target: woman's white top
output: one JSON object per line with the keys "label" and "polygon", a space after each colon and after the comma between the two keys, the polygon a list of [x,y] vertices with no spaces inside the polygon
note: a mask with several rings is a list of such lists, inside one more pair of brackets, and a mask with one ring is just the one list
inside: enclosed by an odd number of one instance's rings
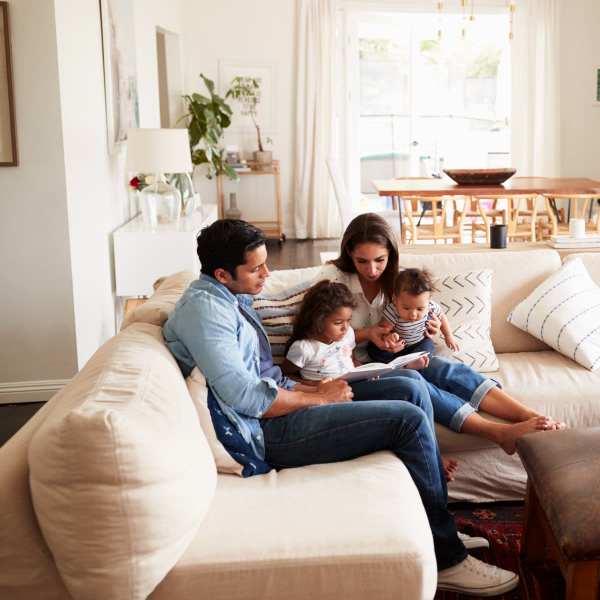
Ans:
{"label": "woman's white top", "polygon": [[[372,302],[369,302],[364,294],[357,273],[345,273],[333,265],[328,265],[331,269],[331,275],[328,268],[326,272],[330,279],[345,284],[351,291],[357,303],[357,307],[353,311],[351,324],[354,329],[360,329],[366,327],[377,325],[382,318],[383,310],[387,304],[383,291],[379,292]],[[366,350],[368,342],[364,341],[357,345],[355,351],[356,358],[362,363],[371,362]]]}
{"label": "woman's white top", "polygon": [[351,326],[341,340],[328,344],[312,339],[297,340],[290,347],[286,356],[289,361],[300,368],[301,378],[308,380],[318,381],[328,377],[335,378],[340,376],[354,368],[352,353],[355,346],[355,337],[353,329]]}

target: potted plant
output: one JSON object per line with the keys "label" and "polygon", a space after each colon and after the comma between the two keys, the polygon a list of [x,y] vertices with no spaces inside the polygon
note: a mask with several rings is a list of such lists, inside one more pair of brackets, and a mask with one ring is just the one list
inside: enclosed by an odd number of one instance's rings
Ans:
{"label": "potted plant", "polygon": [[[272,151],[265,151],[261,135],[261,131],[257,119],[258,106],[261,100],[260,79],[251,77],[237,76],[232,81],[232,87],[226,94],[225,98],[232,98],[240,102],[242,109],[240,114],[250,117],[256,130],[258,150],[254,152],[254,157],[257,162],[261,164],[271,164],[272,160]],[[265,141],[270,143],[270,138],[266,138]]]}
{"label": "potted plant", "polygon": [[214,92],[215,86],[213,81],[201,74],[200,75],[208,91],[208,96],[197,93],[183,96],[188,112],[181,118],[186,118],[193,164],[198,165],[206,164],[208,168],[207,176],[210,180],[214,175],[224,174],[233,180],[238,180],[238,176],[234,169],[227,164],[225,150],[221,143],[224,131],[231,123],[232,110],[225,100]]}

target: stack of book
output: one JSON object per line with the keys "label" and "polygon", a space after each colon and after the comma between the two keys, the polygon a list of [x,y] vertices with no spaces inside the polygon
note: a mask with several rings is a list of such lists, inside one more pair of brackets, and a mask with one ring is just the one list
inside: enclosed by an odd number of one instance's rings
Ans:
{"label": "stack of book", "polygon": [[238,163],[229,163],[229,166],[233,168],[237,173],[244,173],[251,172],[252,170],[245,161],[242,161]]}
{"label": "stack of book", "polygon": [[559,249],[600,248],[600,234],[589,234],[582,237],[576,237],[568,235],[562,235],[552,236],[550,244],[553,248]]}

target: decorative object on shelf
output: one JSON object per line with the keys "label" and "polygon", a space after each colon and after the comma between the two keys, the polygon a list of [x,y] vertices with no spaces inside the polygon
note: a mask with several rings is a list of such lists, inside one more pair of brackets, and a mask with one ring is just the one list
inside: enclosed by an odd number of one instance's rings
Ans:
{"label": "decorative object on shelf", "polygon": [[492,186],[502,184],[516,173],[516,169],[508,168],[501,168],[497,169],[444,169],[443,172],[459,185],[487,185]]}
{"label": "decorative object on shelf", "polygon": [[223,132],[231,123],[232,110],[225,100],[214,91],[214,82],[206,77],[201,72],[200,77],[203,81],[208,91],[208,96],[197,93],[183,96],[188,112],[181,118],[186,120],[189,138],[192,161],[195,166],[206,164],[208,168],[207,178],[212,179],[214,175],[226,174],[230,179],[237,180],[237,174],[227,163],[225,150],[222,144]]}
{"label": "decorative object on shelf", "polygon": [[172,173],[167,176],[167,181],[179,191],[181,198],[181,212],[182,216],[189,216],[200,206],[200,195],[195,191],[192,178],[188,172],[182,172],[180,173]]}
{"label": "decorative object on shelf", "polygon": [[8,2],[2,1],[0,5],[0,166],[18,166],[15,120],[15,115],[12,80],[9,19],[8,14]]}
{"label": "decorative object on shelf", "polygon": [[490,248],[495,249],[503,249],[507,247],[507,224],[491,224],[490,227]]}
{"label": "decorative object on shelf", "polygon": [[241,212],[237,205],[237,195],[234,191],[229,194],[229,208],[225,212],[225,217],[229,219],[241,219]]}
{"label": "decorative object on shelf", "polygon": [[[149,172],[153,174],[151,181],[144,176],[143,187],[140,192],[141,210],[144,221],[149,225],[155,227],[160,224],[177,222],[181,214],[182,202],[180,191],[166,181],[165,173],[187,173],[192,170],[192,166],[187,131],[183,129],[130,129],[128,133],[127,148],[127,169],[132,172]],[[131,186],[136,178],[129,182]]]}
{"label": "decorative object on shelf", "polygon": [[112,154],[119,150],[126,139],[128,129],[139,127],[139,105],[138,100],[133,8],[131,0],[100,0],[103,54],[107,129],[109,153]]}
{"label": "decorative object on shelf", "polygon": [[[254,158],[258,163],[269,165],[272,163],[272,152],[264,149],[260,127],[257,120],[258,108],[261,101],[261,79],[256,77],[235,76],[231,83],[232,87],[226,94],[226,98],[232,98],[240,102],[242,109],[240,114],[250,117],[255,128],[256,132],[258,150],[254,152]],[[264,143],[270,143],[272,139],[266,138]]]}

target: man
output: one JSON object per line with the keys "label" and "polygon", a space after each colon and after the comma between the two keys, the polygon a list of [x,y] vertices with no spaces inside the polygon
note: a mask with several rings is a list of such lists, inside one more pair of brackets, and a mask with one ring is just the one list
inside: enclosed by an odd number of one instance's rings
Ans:
{"label": "man", "polygon": [[454,520],[447,508],[447,490],[433,425],[431,405],[426,389],[419,381],[406,378],[406,387],[398,394],[397,379],[370,381],[368,396],[353,398],[352,388],[343,380],[324,381],[314,388],[287,380],[273,363],[266,335],[252,306],[252,296],[261,293],[269,273],[265,240],[260,230],[240,220],[221,220],[202,230],[197,240],[197,251],[201,264],[201,275],[182,296],[164,327],[164,338],[186,377],[196,365],[204,375],[210,390],[209,405],[219,439],[236,460],[244,465],[244,475],[264,473],[271,469],[348,460],[380,450],[392,450],[408,469],[419,492],[432,530],[438,569],[438,588],[479,596],[491,596],[504,593],[516,587],[519,579],[515,574],[489,565],[469,556],[457,533]]}

